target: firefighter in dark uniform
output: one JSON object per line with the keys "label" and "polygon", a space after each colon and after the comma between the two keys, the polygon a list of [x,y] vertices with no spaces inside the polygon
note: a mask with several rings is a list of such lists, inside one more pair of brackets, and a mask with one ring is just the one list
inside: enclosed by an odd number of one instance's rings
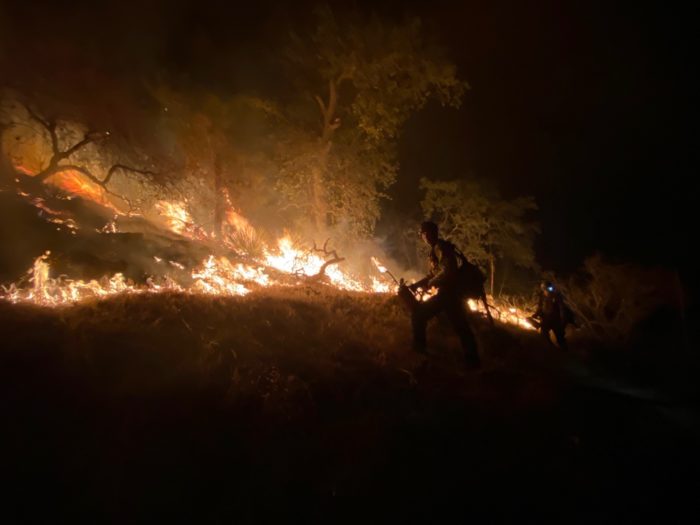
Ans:
{"label": "firefighter in dark uniform", "polygon": [[420,353],[426,353],[426,330],[428,321],[441,312],[445,312],[452,326],[459,337],[467,364],[475,367],[480,365],[480,360],[475,339],[469,324],[463,296],[457,281],[458,277],[458,263],[454,245],[438,237],[438,227],[434,222],[426,221],[421,224],[420,234],[424,242],[431,247],[430,256],[430,272],[426,277],[407,287],[413,291],[419,288],[427,290],[434,286],[438,291],[436,295],[425,301],[417,301],[412,309],[413,349]]}
{"label": "firefighter in dark uniform", "polygon": [[562,295],[556,287],[550,281],[543,281],[540,286],[537,310],[533,317],[539,321],[539,330],[543,337],[551,344],[550,331],[554,333],[557,343],[562,350],[567,350],[568,346],[565,335],[565,329],[568,319],[568,311]]}

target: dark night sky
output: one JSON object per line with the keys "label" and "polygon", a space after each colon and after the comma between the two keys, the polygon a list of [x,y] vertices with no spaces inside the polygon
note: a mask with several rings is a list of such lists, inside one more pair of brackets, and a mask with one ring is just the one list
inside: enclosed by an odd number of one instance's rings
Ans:
{"label": "dark night sky", "polygon": [[[690,206],[696,198],[688,183],[694,174],[697,133],[691,110],[695,92],[691,16],[676,9],[607,2],[523,2],[383,1],[379,12],[393,17],[405,10],[422,16],[427,26],[438,34],[471,87],[459,112],[431,105],[410,121],[400,144],[401,169],[389,208],[406,212],[418,210],[417,180],[422,176],[452,178],[470,174],[494,181],[505,195],[533,194],[538,202],[543,232],[537,246],[538,257],[544,268],[571,269],[596,250],[624,259],[677,266],[686,264],[690,241]],[[62,30],[66,37],[79,40],[84,51],[119,67],[119,74],[137,75],[164,67],[201,86],[222,92],[238,89],[264,88],[276,74],[261,67],[260,55],[271,52],[270,34],[282,29],[289,18],[302,16],[313,2],[255,2],[243,6],[220,0],[192,2],[113,2],[101,3],[78,1],[66,10],[26,1],[5,10],[5,24],[28,41],[38,42],[58,21],[81,31]]]}
{"label": "dark night sky", "polygon": [[[467,171],[496,181],[504,194],[534,194],[539,204],[543,233],[537,245],[538,258],[545,268],[572,269],[587,255],[599,250],[616,258],[680,266],[689,254],[690,206],[695,196],[689,185],[695,165],[691,145],[698,138],[691,113],[692,50],[689,24],[683,21],[684,13],[616,7],[610,2],[588,2],[563,8],[558,2],[539,2],[536,9],[528,3],[466,3],[458,10],[452,2],[439,2],[433,13],[462,72],[472,86],[461,112],[425,112],[413,121],[403,145],[402,174],[407,184],[423,174],[457,176]],[[442,139],[421,149],[419,137],[424,134]]]}

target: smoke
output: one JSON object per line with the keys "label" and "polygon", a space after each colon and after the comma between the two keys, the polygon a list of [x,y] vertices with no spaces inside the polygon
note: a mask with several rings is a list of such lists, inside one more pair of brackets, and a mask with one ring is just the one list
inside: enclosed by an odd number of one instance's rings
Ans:
{"label": "smoke", "polygon": [[[286,208],[275,186],[274,141],[270,139],[270,108],[255,107],[257,96],[237,96],[241,93],[282,95],[285,90],[276,59],[272,59],[286,35],[279,29],[290,23],[275,16],[273,6],[262,3],[237,8],[237,17],[220,17],[228,2],[213,2],[208,9],[193,4],[159,1],[132,8],[116,0],[96,4],[79,1],[69,10],[50,3],[4,3],[0,15],[0,67],[5,85],[13,87],[46,116],[58,117],[86,128],[111,131],[110,139],[81,160],[102,177],[110,165],[126,159],[136,167],[151,170],[158,175],[149,177],[118,171],[111,180],[110,189],[133,202],[143,220],[119,218],[117,236],[92,236],[113,218],[104,213],[77,206],[69,213],[80,214],[78,222],[84,228],[78,236],[58,231],[36,215],[37,211],[21,202],[5,209],[28,219],[14,231],[27,232],[26,250],[22,249],[3,275],[13,277],[46,249],[53,249],[55,266],[85,278],[98,271],[120,271],[136,279],[163,271],[153,256],[181,261],[192,261],[201,254],[195,243],[183,243],[175,250],[154,205],[161,200],[184,202],[193,218],[206,232],[213,232],[217,194],[212,163],[203,140],[200,148],[173,129],[174,110],[155,95],[153,87],[166,86],[178,96],[184,107],[182,119],[186,127],[194,114],[216,115],[216,103],[225,108],[230,126],[223,130],[231,142],[221,149],[224,182],[235,210],[248,219],[268,246],[287,230],[292,230],[303,245],[320,247],[330,238],[328,247],[345,259],[339,266],[355,274],[365,276],[376,272],[369,259],[376,255],[397,275],[414,275],[393,256],[384,239],[358,240],[339,224],[325,236],[301,226],[303,219],[297,210]],[[19,235],[11,235],[13,242],[20,242]],[[11,166],[4,166],[10,179]]]}

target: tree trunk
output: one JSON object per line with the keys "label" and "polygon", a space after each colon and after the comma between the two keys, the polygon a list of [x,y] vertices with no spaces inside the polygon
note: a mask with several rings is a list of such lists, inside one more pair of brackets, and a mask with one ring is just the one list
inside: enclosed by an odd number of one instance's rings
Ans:
{"label": "tree trunk", "polygon": [[507,279],[508,273],[509,275],[509,270],[510,266],[506,265],[501,282],[501,284],[499,288],[499,297],[502,295],[504,286]]}
{"label": "tree trunk", "polygon": [[324,102],[320,96],[315,97],[320,109],[323,122],[321,131],[319,155],[316,164],[312,170],[311,191],[312,203],[312,212],[316,229],[320,232],[324,230],[327,225],[328,215],[328,201],[324,181],[334,133],[340,124],[335,115],[337,108],[337,82],[331,79],[328,88],[328,103]]}
{"label": "tree trunk", "polygon": [[49,177],[64,170],[59,166],[58,161],[56,161],[53,157],[50,161],[48,166],[43,170],[35,175],[34,179],[39,182],[45,182]]}
{"label": "tree trunk", "polygon": [[495,263],[494,256],[490,254],[489,258],[490,274],[490,294],[493,298],[494,290],[495,268]]}
{"label": "tree trunk", "polygon": [[327,219],[327,204],[325,187],[324,182],[324,175],[327,164],[327,160],[330,147],[330,143],[327,143],[320,152],[317,164],[312,170],[312,186],[311,190],[312,196],[312,211],[315,226],[318,232],[322,232],[325,228]]}

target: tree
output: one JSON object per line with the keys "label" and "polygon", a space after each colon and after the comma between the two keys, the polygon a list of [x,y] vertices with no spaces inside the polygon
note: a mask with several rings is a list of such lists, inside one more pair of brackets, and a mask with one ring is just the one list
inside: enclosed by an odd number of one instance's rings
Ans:
{"label": "tree", "polygon": [[367,18],[355,14],[339,17],[327,6],[316,8],[316,29],[308,36],[292,35],[292,42],[284,57],[297,87],[295,95],[282,110],[286,139],[280,142],[281,171],[278,186],[289,203],[310,219],[317,231],[323,231],[329,226],[343,225],[353,235],[371,234],[379,214],[379,203],[385,189],[395,181],[397,171],[396,142],[404,123],[412,113],[422,108],[431,97],[446,105],[458,107],[467,85],[457,78],[455,66],[448,61],[440,49],[430,44],[424,37],[420,20],[415,18],[399,24],[389,24],[374,16]]}
{"label": "tree", "polygon": [[421,205],[425,215],[434,217],[439,223],[444,236],[456,243],[468,257],[484,269],[488,268],[490,283],[490,292],[493,296],[497,262],[507,261],[524,268],[537,269],[533,246],[535,235],[540,232],[538,225],[528,218],[528,214],[538,209],[532,197],[519,197],[510,201],[502,199],[496,194],[489,194],[475,180],[434,181],[423,177],[419,185],[426,193]]}
{"label": "tree", "polygon": [[[197,179],[205,188],[196,195],[182,195],[186,200],[198,200],[197,209],[207,216],[201,218],[202,224],[211,224],[210,234],[226,242],[231,241],[229,227],[231,222],[233,207],[230,196],[237,197],[233,190],[249,176],[250,166],[256,163],[260,164],[261,142],[266,114],[261,107],[263,102],[252,97],[234,96],[224,99],[211,94],[184,94],[163,84],[151,88],[151,92],[163,107],[161,119],[162,133],[170,144],[170,155],[174,163],[173,169],[181,174],[179,180]],[[236,214],[239,223],[248,221]]]}
{"label": "tree", "polygon": [[223,196],[222,157],[228,151],[225,126],[226,112],[223,102],[212,96],[196,101],[194,97],[187,97],[164,84],[151,87],[151,92],[162,108],[161,121],[164,133],[169,139],[171,146],[170,156],[174,164],[173,169],[181,174],[181,178],[192,177],[205,181],[209,187],[213,202],[207,203],[206,210],[213,211],[213,215],[208,222],[213,221],[212,234],[221,237],[224,211]]}
{"label": "tree", "polygon": [[[41,112],[30,103],[4,93],[0,115],[0,125],[4,129],[2,135],[3,153],[9,157],[14,157],[13,170],[31,177],[32,185],[52,182],[69,186],[99,203],[121,211],[134,212],[132,200],[124,193],[112,189],[113,178],[118,172],[136,174],[148,177],[155,177],[156,173],[150,169],[131,166],[129,160],[134,160],[135,155],[126,155],[110,150],[109,144],[113,137],[108,130],[92,130],[79,123],[63,117],[56,113]],[[139,154],[137,160],[144,164],[149,160]]]}
{"label": "tree", "polygon": [[[625,262],[612,262],[599,253],[585,259],[582,267],[567,279],[555,279],[575,315],[578,325],[591,336],[620,343],[626,341],[645,319],[649,318],[655,311],[669,310],[675,312],[678,320],[683,312],[682,293],[679,289],[676,274],[668,269],[641,266]],[[660,334],[656,328],[654,336]]]}

